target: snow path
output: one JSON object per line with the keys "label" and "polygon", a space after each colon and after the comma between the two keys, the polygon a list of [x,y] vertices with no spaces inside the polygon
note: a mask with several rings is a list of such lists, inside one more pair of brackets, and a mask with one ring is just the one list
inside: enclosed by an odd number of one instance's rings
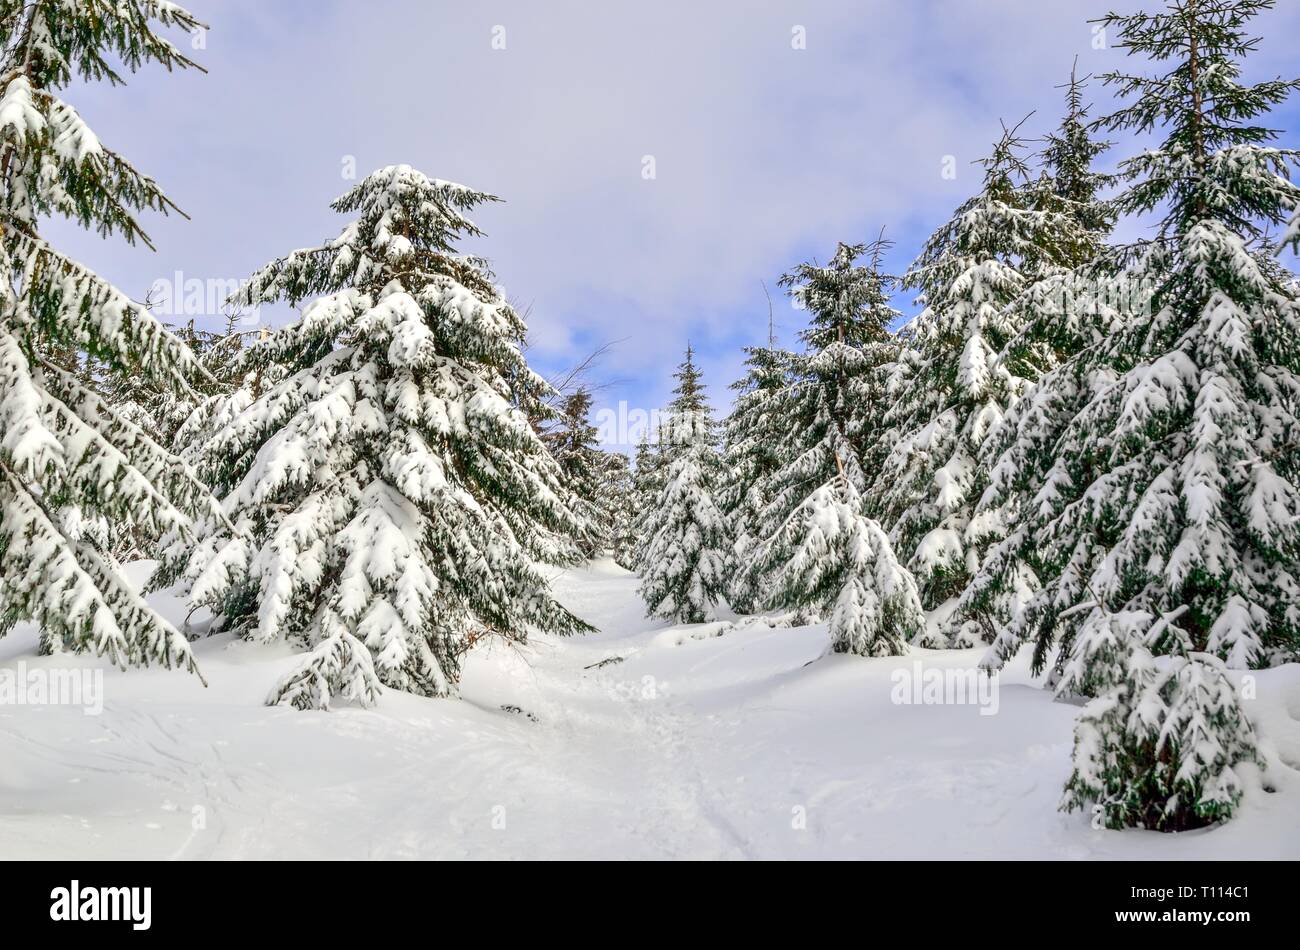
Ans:
{"label": "snow path", "polygon": [[[891,673],[920,659],[928,669],[969,669],[980,652],[919,652],[902,660],[823,656],[825,628],[721,630],[722,623],[672,628],[643,619],[633,577],[605,561],[555,579],[562,601],[601,629],[587,638],[539,638],[524,652],[495,647],[472,655],[459,702],[425,700],[389,691],[377,709],[303,713],[259,705],[273,682],[296,660],[290,653],[215,637],[195,645],[210,689],[181,674],[158,671],[106,672],[104,712],[94,717],[70,707],[0,706],[0,856],[172,858],[762,858],[807,857],[1300,858],[1300,665],[1258,673],[1259,698],[1246,705],[1265,739],[1270,795],[1252,770],[1241,816],[1223,828],[1177,836],[1093,830],[1084,816],[1055,810],[1068,765],[1074,707],[1055,702],[1019,668],[1003,674],[996,715],[981,716],[976,705],[895,705]],[[35,634],[26,629],[0,642],[0,668],[98,665],[92,658],[34,658]],[[173,618],[180,607],[164,594],[154,603]]]}

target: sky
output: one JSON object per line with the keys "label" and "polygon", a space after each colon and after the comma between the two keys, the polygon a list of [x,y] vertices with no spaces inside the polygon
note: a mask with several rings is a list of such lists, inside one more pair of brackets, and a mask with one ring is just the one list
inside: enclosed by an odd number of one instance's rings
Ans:
{"label": "sky", "polygon": [[[327,205],[368,171],[397,162],[498,195],[474,220],[487,233],[463,249],[486,256],[510,299],[529,316],[531,362],[546,375],[559,375],[604,342],[613,344],[593,374],[599,408],[634,414],[664,405],[687,341],[696,349],[715,408],[725,413],[744,347],[766,339],[770,292],[778,337],[793,347],[804,317],[775,286],[781,274],[803,260],[830,258],[837,241],[867,242],[883,228],[896,243],[885,266],[904,271],[924,240],[980,183],[978,165],[1006,121],[1038,136],[1060,122],[1063,84],[1077,56],[1080,75],[1143,68],[1088,19],[1157,6],[1160,0],[666,0],[644,3],[564,0],[460,3],[413,0],[191,0],[190,9],[211,28],[199,37],[171,37],[207,70],[172,73],[148,67],[122,87],[76,86],[66,96],[104,141],[158,181],[187,215],[146,220],[156,251],[55,226],[50,235],[136,299],[182,279],[221,289],[286,251],[332,238],[346,222]],[[1265,42],[1246,70],[1247,80],[1300,73],[1293,52],[1300,29],[1300,1],[1286,0],[1255,23]],[[1272,114],[1284,145],[1300,146],[1300,101]],[[222,317],[207,304],[171,318],[216,328]],[[275,326],[294,318],[284,307],[264,309],[257,318]],[[1091,84],[1096,116],[1113,106],[1108,89]],[[1118,141],[1108,161],[1129,155],[1139,143]],[[904,293],[894,305],[911,314],[914,302]]]}

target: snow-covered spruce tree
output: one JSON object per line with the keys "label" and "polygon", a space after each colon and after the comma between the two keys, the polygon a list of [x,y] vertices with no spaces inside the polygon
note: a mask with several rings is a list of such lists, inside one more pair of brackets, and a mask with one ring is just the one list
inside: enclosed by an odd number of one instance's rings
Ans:
{"label": "snow-covered spruce tree", "polygon": [[597,445],[598,430],[590,423],[591,393],[584,387],[580,387],[559,402],[555,423],[546,430],[542,438],[559,465],[566,487],[573,493],[572,506],[582,515],[587,529],[577,542],[584,558],[591,558],[608,549],[612,539],[614,513],[605,506],[611,499],[604,494],[605,454]]}
{"label": "snow-covered spruce tree", "polygon": [[[174,454],[180,455],[175,444],[175,434],[205,396],[195,388],[178,393],[168,382],[157,382],[131,372],[95,374],[92,384],[114,411]],[[119,561],[130,561],[153,557],[154,547],[160,539],[128,514],[110,524],[105,518],[96,526],[102,541],[97,541]],[[194,327],[193,320],[182,326],[164,326],[182,341],[202,364],[202,351],[210,335]]]}
{"label": "snow-covered spruce tree", "polygon": [[1097,161],[1111,148],[1111,143],[1094,137],[1088,121],[1090,107],[1084,102],[1090,76],[1078,77],[1076,64],[1066,85],[1066,111],[1058,130],[1046,135],[1040,157],[1043,172],[1040,182],[1047,187],[1044,205],[1053,206],[1074,218],[1078,225],[1078,243],[1066,245],[1043,260],[1048,269],[1067,268],[1089,263],[1100,249],[1099,244],[1113,231],[1117,210],[1101,195],[1114,182],[1114,176],[1097,169]]}
{"label": "snow-covered spruce tree", "polygon": [[664,486],[667,469],[665,447],[657,430],[645,433],[637,446],[632,475],[631,533],[632,541],[629,558],[625,566],[637,573],[641,573],[645,565],[645,553],[651,537],[648,525],[660,493]]}
{"label": "snow-covered spruce tree", "polygon": [[568,505],[560,469],[515,401],[507,379],[531,375],[520,352],[523,322],[497,292],[483,261],[454,253],[458,240],[479,232],[464,214],[492,196],[400,166],[381,168],[334,202],[333,210],[357,215],[334,241],[287,255],[254,274],[236,302],[246,305],[320,295],[296,322],[247,350],[245,362],[280,366],[290,375],[266,389],[213,435],[207,446],[205,472],[219,488],[238,535],[211,534],[194,550],[171,550],[168,563],[191,580],[191,600],[213,607],[219,627],[259,641],[305,641],[312,650],[305,663],[277,687],[268,701],[302,708],[327,707],[334,696],[370,704],[382,685],[432,697],[455,694],[462,652],[482,636],[521,642],[532,628],[564,634],[591,629],[553,600],[537,564],[562,561],[584,526]]}
{"label": "snow-covered spruce tree", "polygon": [[[1053,510],[1064,473],[1055,454],[1057,442],[1072,420],[1096,392],[1112,383],[1115,375],[1109,368],[1078,356],[1056,367],[1026,391],[1008,411],[980,451],[979,462],[987,482],[972,515],[972,534],[987,539],[988,547],[982,560],[940,630],[952,643],[994,642],[1041,588],[1042,562],[1033,527],[1036,518]],[[1120,331],[1131,303],[1141,303],[1141,287],[1133,285],[1131,301],[1092,295],[1091,290],[1078,297],[1075,318],[1080,329],[1090,326],[1099,336]],[[1120,293],[1122,277],[1112,279],[1109,286]]]}
{"label": "snow-covered spruce tree", "polygon": [[904,655],[909,642],[923,642],[927,625],[914,578],[897,560],[886,534],[879,524],[863,514],[863,500],[845,476],[837,475],[807,496],[760,551],[764,574],[775,586],[768,600],[793,608],[809,608],[829,618],[832,651],[867,656]]}
{"label": "snow-covered spruce tree", "polygon": [[201,374],[189,350],[146,311],[111,284],[46,242],[39,227],[44,217],[63,216],[102,235],[149,243],[136,216],[145,211],[167,212],[174,207],[155,183],[102,143],[60,93],[75,81],[123,83],[123,75],[152,62],[171,70],[193,66],[158,30],[196,31],[201,24],[179,6],[136,0],[0,0],[0,343],[0,635],[22,620],[40,624],[42,652],[91,651],[118,665],[153,663],[195,669],[186,638],[149,608],[86,527],[129,518],[150,531],[170,530],[185,539],[191,515],[221,516],[206,488],[164,447],[110,406],[78,367],[93,363],[97,372],[130,373],[181,393]]}
{"label": "snow-covered spruce tree", "polygon": [[737,393],[732,410],[724,424],[724,485],[719,494],[719,504],[733,537],[732,565],[727,593],[728,602],[738,613],[753,613],[766,598],[756,585],[758,573],[752,570],[755,546],[762,542],[761,514],[768,501],[767,493],[771,478],[782,465],[781,447],[789,440],[781,414],[775,411],[777,396],[785,389],[793,355],[775,345],[774,335],[769,331],[768,345],[763,347],[746,347],[745,375],[730,387]]}
{"label": "snow-covered spruce tree", "polygon": [[586,558],[608,553],[625,565],[629,563],[632,544],[632,478],[629,460],[624,454],[599,448],[599,429],[590,422],[592,396],[587,388],[580,386],[560,400],[555,421],[543,432],[543,440],[559,463],[567,485],[574,495],[573,508],[581,514],[588,527],[578,541],[579,552]]}
{"label": "snow-covered spruce tree", "polygon": [[1121,164],[1128,187],[1115,201],[1122,212],[1164,211],[1154,238],[1130,249],[1131,279],[1150,285],[1149,309],[1134,313],[1120,332],[1077,358],[1083,368],[1100,368],[1086,403],[1047,449],[1049,476],[1025,522],[1043,586],[998,639],[991,662],[1013,655],[1024,640],[1033,639],[1038,669],[1093,650],[1077,638],[1099,627],[1097,613],[1142,615],[1153,625],[1177,613],[1190,652],[1209,652],[1237,669],[1295,658],[1300,644],[1300,304],[1294,279],[1271,255],[1264,233],[1287,219],[1300,194],[1286,173],[1296,154],[1266,145],[1274,134],[1256,121],[1300,84],[1276,79],[1248,87],[1239,82],[1240,62],[1256,45],[1245,33],[1247,20],[1272,4],[1247,0],[1175,2],[1162,14],[1106,17],[1129,51],[1173,66],[1155,78],[1117,74],[1102,77],[1136,102],[1104,120],[1107,129],[1165,133],[1162,144]]}
{"label": "snow-covered spruce tree", "polygon": [[1078,723],[1073,774],[1062,806],[1099,809],[1105,823],[1177,830],[1229,818],[1241,795],[1236,764],[1255,760],[1254,737],[1220,666],[1242,667],[1296,657],[1300,626],[1300,475],[1297,471],[1297,396],[1300,392],[1300,314],[1295,281],[1268,252],[1265,230],[1283,221],[1300,196],[1287,174],[1296,154],[1265,145],[1274,134],[1255,121],[1298,86],[1293,80],[1240,85],[1240,62],[1256,45],[1245,33],[1247,21],[1272,3],[1240,0],[1171,3],[1160,15],[1108,16],[1129,51],[1174,64],[1155,78],[1117,74],[1102,77],[1137,102],[1102,121],[1106,129],[1166,132],[1162,144],[1120,165],[1129,188],[1115,202],[1122,212],[1164,211],[1155,239],[1127,249],[1128,279],[1149,285],[1149,308],[1135,312],[1119,333],[1074,358],[1080,369],[1098,368],[1086,403],[1051,444],[1050,475],[1026,520],[1044,586],[996,642],[990,664],[1014,654],[1024,639],[1035,639],[1034,666],[1053,665],[1060,691],[1096,696]]}
{"label": "snow-covered spruce tree", "polygon": [[1244,787],[1236,768],[1242,764],[1260,765],[1254,730],[1241,708],[1222,661],[1211,654],[1187,652],[1191,635],[1177,626],[1178,616],[1155,617],[1145,610],[1111,614],[1095,610],[1088,615],[1076,649],[1063,671],[1061,688],[1070,693],[1095,695],[1079,716],[1075,730],[1074,768],[1065,788],[1062,809],[1090,811],[1111,829],[1136,826],[1165,831],[1189,830],[1229,818],[1240,801]]}
{"label": "snow-covered spruce tree", "polygon": [[617,564],[629,570],[633,569],[633,552],[635,544],[634,522],[635,489],[631,463],[626,455],[617,451],[602,451],[600,456],[601,466],[599,473],[598,508],[606,514],[609,531],[608,551]]}
{"label": "snow-covered spruce tree", "polygon": [[647,615],[684,623],[704,622],[724,592],[729,540],[724,518],[713,496],[722,483],[722,468],[717,446],[717,428],[707,402],[699,370],[694,363],[692,349],[688,346],[685,359],[674,376],[679,381],[659,438],[666,447],[668,464],[663,486],[649,510],[642,527],[647,537],[640,567],[642,577],[639,592],[647,607]]}
{"label": "snow-covered spruce tree", "polygon": [[1059,130],[1048,135],[1042,152],[1043,172],[1033,186],[1035,206],[1067,215],[1078,225],[1075,243],[1062,244],[1048,259],[1027,260],[1021,269],[1029,285],[1009,306],[1020,329],[1005,345],[998,359],[1016,376],[1036,383],[1007,409],[1003,422],[991,430],[978,452],[979,470],[988,476],[975,479],[982,487],[966,533],[986,552],[941,629],[952,643],[968,643],[993,639],[1039,586],[1034,566],[1036,554],[1024,528],[1023,512],[1046,482],[1052,456],[1049,446],[1089,397],[1097,371],[1070,359],[1086,348],[1105,341],[1122,326],[1125,312],[1142,302],[1141,287],[1117,273],[1104,253],[1104,242],[1114,227],[1115,210],[1101,195],[1114,178],[1093,168],[1109,144],[1093,138],[1087,125],[1086,80],[1073,71],[1066,87],[1066,112]]}
{"label": "snow-covered spruce tree", "polygon": [[[172,448],[176,433],[203,398],[204,393],[193,390],[177,392],[170,386],[129,373],[105,374],[99,384],[107,401],[118,413],[138,426],[162,445]],[[178,327],[165,325],[170,332],[183,342],[202,366],[205,351],[217,339],[217,335],[194,327],[194,320]]]}
{"label": "snow-covered spruce tree", "polygon": [[[782,277],[781,283],[809,314],[809,325],[799,336],[806,349],[792,360],[790,384],[780,394],[781,407],[774,409],[788,426],[799,429],[787,451],[791,459],[775,477],[775,499],[764,515],[770,520],[782,519],[806,494],[807,487],[823,484],[842,467],[853,486],[861,491],[890,448],[880,421],[886,379],[899,350],[891,329],[902,315],[890,305],[890,291],[895,279],[881,272],[881,259],[893,244],[882,236],[869,244],[840,245],[826,267],[806,262]],[[866,265],[856,263],[864,254],[870,258]]]}
{"label": "snow-covered spruce tree", "polygon": [[171,435],[173,449],[183,460],[192,461],[202,457],[202,451],[211,435],[252,399],[258,383],[264,380],[265,371],[260,369],[248,373],[243,364],[245,350],[250,339],[264,334],[262,330],[237,330],[234,318],[228,318],[225,330],[204,340],[197,353],[200,363],[210,378],[210,384],[186,415],[179,407],[173,418],[181,420]]}
{"label": "snow-covered spruce tree", "polygon": [[[810,495],[841,476],[859,497],[889,448],[881,423],[887,378],[898,348],[889,328],[900,316],[889,304],[889,278],[880,272],[880,259],[890,244],[882,238],[871,244],[840,245],[827,266],[805,262],[780,280],[809,313],[809,326],[800,334],[806,351],[793,357],[783,385],[770,396],[767,409],[778,467],[757,487],[764,504],[752,533],[764,542],[771,539]],[[772,607],[788,606],[769,595],[784,589],[766,576],[782,567],[754,545],[755,557],[737,567],[749,590],[766,592],[761,602]],[[871,256],[868,265],[856,263],[865,253]]]}
{"label": "snow-covered spruce tree", "polygon": [[984,165],[983,189],[960,207],[951,220],[935,232],[904,279],[905,286],[918,288],[924,309],[909,329],[916,353],[908,376],[884,418],[898,436],[869,493],[873,513],[888,527],[896,550],[916,576],[926,608],[934,608],[960,593],[979,565],[986,540],[969,534],[971,511],[982,490],[978,456],[984,441],[1028,384],[997,356],[1021,327],[1013,304],[1031,282],[1031,275],[1066,259],[1085,238],[1077,221],[1064,211],[1040,206],[1041,193],[1029,179],[1016,129],[1006,130]]}
{"label": "snow-covered spruce tree", "polygon": [[1290,247],[1293,253],[1300,254],[1300,207],[1297,207],[1285,234],[1279,245],[1284,248]]}
{"label": "snow-covered spruce tree", "polygon": [[[235,331],[232,319],[223,333],[200,330],[191,320],[174,331],[195,356],[205,376],[191,389],[178,393],[136,374],[105,375],[98,383],[112,408],[184,461],[192,465],[197,457],[195,448],[202,445],[214,429],[213,420],[238,384],[238,359],[246,332]],[[154,557],[161,538],[128,516],[102,526],[108,546],[116,558],[122,561]]]}
{"label": "snow-covered spruce tree", "polygon": [[1096,169],[1097,160],[1111,147],[1109,142],[1094,138],[1088,123],[1089,106],[1084,101],[1089,76],[1080,78],[1074,68],[1065,87],[1066,111],[1058,130],[1047,134],[1040,152],[1041,174],[1029,187],[1029,198],[1036,209],[1062,214],[1076,225],[1074,233],[1047,247],[1042,254],[1029,250],[1018,268],[1027,287],[1010,305],[1019,329],[999,355],[1015,375],[1032,381],[1064,362],[1095,338],[1096,326],[1089,306],[1093,301],[1098,274],[1095,267],[1117,220],[1114,206],[1101,195],[1114,183],[1114,176]]}

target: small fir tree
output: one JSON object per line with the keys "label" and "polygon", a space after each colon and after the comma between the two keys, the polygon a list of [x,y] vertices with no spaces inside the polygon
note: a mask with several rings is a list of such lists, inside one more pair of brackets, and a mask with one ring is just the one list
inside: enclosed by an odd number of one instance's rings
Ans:
{"label": "small fir tree", "polygon": [[683,623],[697,623],[705,621],[724,592],[728,545],[725,520],[713,497],[721,482],[721,462],[717,449],[717,432],[690,346],[675,376],[678,382],[665,422],[668,465],[663,485],[643,524],[646,537],[639,590],[649,615]]}
{"label": "small fir tree", "polygon": [[725,483],[719,497],[719,504],[733,536],[732,567],[727,600],[738,613],[753,613],[766,598],[758,583],[760,574],[754,568],[756,549],[763,539],[762,518],[772,478],[781,467],[782,449],[789,439],[778,398],[788,386],[793,354],[776,346],[770,312],[767,346],[746,348],[745,375],[731,386],[737,394],[730,414],[724,423],[724,457]]}
{"label": "small fir tree", "polygon": [[588,528],[577,543],[583,558],[592,558],[608,549],[612,541],[614,512],[607,507],[610,499],[604,492],[607,465],[604,452],[597,446],[598,430],[589,422],[593,396],[585,387],[580,387],[560,401],[555,422],[543,435],[543,440],[558,463],[566,485],[573,494],[572,505],[581,515]]}

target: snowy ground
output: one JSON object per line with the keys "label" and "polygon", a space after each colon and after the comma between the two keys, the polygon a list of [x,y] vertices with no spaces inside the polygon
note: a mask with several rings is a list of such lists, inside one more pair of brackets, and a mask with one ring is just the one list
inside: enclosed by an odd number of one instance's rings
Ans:
{"label": "snowy ground", "polygon": [[[425,700],[389,691],[377,709],[303,713],[260,705],[272,683],[296,661],[290,654],[214,636],[195,645],[209,688],[186,674],[158,671],[107,672],[103,714],[56,706],[0,705],[0,856],[12,858],[746,858],[1300,858],[1300,665],[1258,673],[1258,698],[1246,704],[1263,740],[1270,769],[1247,776],[1250,790],[1239,817],[1225,827],[1176,836],[1093,830],[1085,816],[1055,810],[1068,765],[1074,707],[1055,702],[1018,668],[1002,675],[995,715],[981,715],[978,705],[895,705],[894,669],[970,668],[979,652],[918,652],[905,660],[823,656],[825,629],[669,627],[644,620],[632,577],[606,561],[557,577],[559,597],[602,632],[570,640],[539,638],[525,654],[499,648],[474,654],[466,670],[462,702]],[[0,643],[0,669],[98,664],[86,658],[35,658],[35,633],[21,628]],[[165,595],[154,600],[171,617],[180,607]]]}

